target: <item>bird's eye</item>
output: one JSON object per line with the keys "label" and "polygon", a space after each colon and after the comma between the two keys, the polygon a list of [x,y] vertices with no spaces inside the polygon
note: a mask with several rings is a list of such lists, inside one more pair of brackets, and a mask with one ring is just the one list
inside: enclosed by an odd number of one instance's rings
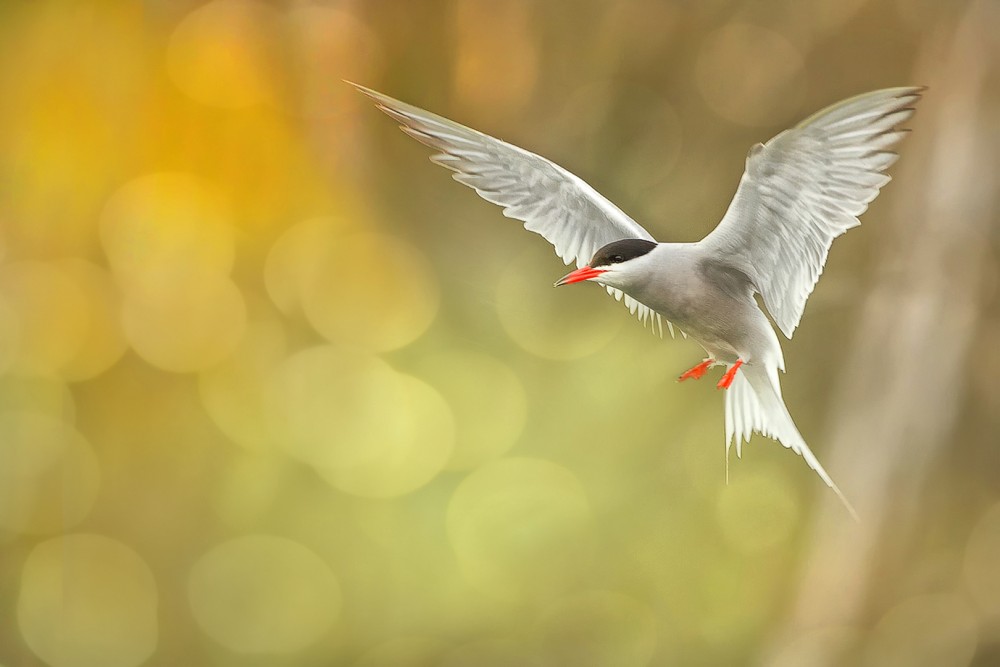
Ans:
{"label": "bird's eye", "polygon": [[624,260],[623,256],[619,255],[614,255],[611,259],[612,264],[613,263],[620,263],[624,261]]}

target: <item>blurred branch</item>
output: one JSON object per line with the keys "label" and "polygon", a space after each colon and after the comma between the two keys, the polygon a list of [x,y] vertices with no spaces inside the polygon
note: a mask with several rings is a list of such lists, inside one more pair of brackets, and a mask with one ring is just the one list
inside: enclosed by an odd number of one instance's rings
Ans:
{"label": "blurred branch", "polygon": [[[792,664],[785,648],[806,631],[833,626],[859,626],[873,592],[876,571],[898,571],[904,567],[908,551],[897,545],[912,545],[918,523],[929,510],[921,497],[932,463],[948,445],[962,397],[962,373],[977,327],[982,274],[989,265],[986,241],[1000,194],[995,180],[997,147],[995,130],[990,130],[997,113],[987,95],[987,80],[1000,61],[1000,5],[982,0],[971,4],[952,32],[929,44],[915,82],[931,85],[924,103],[911,124],[917,128],[910,143],[902,148],[900,179],[925,183],[918,196],[900,203],[891,218],[881,270],[865,303],[856,340],[846,360],[834,401],[828,463],[863,518],[860,527],[846,520],[836,502],[827,502],[817,521],[789,618],[764,654],[764,664]],[[819,642],[806,655],[796,651],[794,664],[830,665],[843,659]]]}

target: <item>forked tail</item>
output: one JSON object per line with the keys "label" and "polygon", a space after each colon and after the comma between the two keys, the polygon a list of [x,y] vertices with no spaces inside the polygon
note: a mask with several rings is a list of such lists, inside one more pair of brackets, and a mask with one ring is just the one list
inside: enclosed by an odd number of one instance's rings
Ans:
{"label": "forked tail", "polygon": [[773,439],[802,456],[807,463],[837,495],[855,520],[859,521],[857,513],[810,449],[796,427],[782,399],[776,367],[767,368],[758,364],[743,364],[726,393],[725,410],[726,436],[727,480],[729,451],[732,444],[736,443],[737,457],[741,457],[741,445],[745,439],[748,443],[752,433],[756,431]]}

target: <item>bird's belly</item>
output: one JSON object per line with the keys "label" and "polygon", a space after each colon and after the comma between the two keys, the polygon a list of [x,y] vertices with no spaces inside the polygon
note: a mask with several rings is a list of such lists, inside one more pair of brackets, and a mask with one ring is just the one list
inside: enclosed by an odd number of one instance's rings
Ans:
{"label": "bird's belly", "polygon": [[732,363],[746,354],[748,326],[755,316],[761,316],[755,303],[748,304],[694,282],[686,285],[671,285],[669,289],[660,288],[643,290],[644,294],[636,294],[635,298],[651,308],[695,340],[714,358],[720,361]]}

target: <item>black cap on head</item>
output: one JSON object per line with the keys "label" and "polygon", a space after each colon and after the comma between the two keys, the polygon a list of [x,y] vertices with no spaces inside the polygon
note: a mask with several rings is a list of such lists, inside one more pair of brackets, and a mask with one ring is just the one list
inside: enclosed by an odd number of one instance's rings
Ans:
{"label": "black cap on head", "polygon": [[589,265],[594,268],[620,263],[646,254],[657,246],[656,242],[643,239],[624,239],[607,244],[599,249],[594,255]]}

